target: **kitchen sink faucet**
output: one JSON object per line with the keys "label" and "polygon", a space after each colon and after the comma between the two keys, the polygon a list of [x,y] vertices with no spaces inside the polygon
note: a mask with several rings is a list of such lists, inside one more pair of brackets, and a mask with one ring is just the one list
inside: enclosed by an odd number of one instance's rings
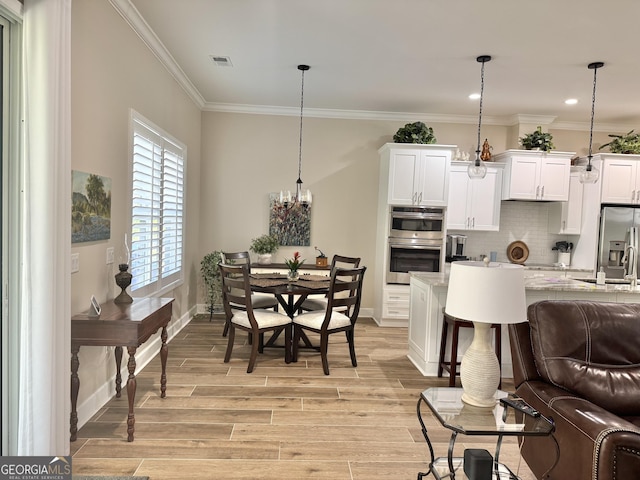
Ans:
{"label": "kitchen sink faucet", "polygon": [[[632,245],[628,245],[624,251],[623,263],[625,264],[625,279],[630,280],[630,286],[634,289],[637,285],[637,251],[636,247]],[[631,251],[631,255],[629,255],[629,251]]]}

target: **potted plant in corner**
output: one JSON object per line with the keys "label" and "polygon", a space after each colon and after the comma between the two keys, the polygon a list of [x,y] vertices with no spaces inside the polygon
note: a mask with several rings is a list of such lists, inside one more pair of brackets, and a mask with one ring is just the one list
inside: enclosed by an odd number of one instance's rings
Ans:
{"label": "potted plant in corner", "polygon": [[249,249],[258,255],[257,263],[262,264],[271,264],[272,255],[277,251],[280,245],[277,238],[272,235],[265,234],[261,236],[253,239]]}
{"label": "potted plant in corner", "polygon": [[222,289],[221,274],[218,265],[222,260],[222,251],[214,251],[204,256],[203,260],[201,262],[201,273],[206,290],[209,305],[210,321],[211,321],[213,314],[222,311]]}
{"label": "potted plant in corner", "polygon": [[624,154],[640,154],[640,134],[636,133],[632,130],[625,135],[621,135],[611,134],[607,136],[614,139],[610,142],[601,146],[599,149],[600,150],[608,146],[611,153]]}
{"label": "potted plant in corner", "polygon": [[547,132],[542,132],[540,125],[534,132],[527,134],[519,139],[520,143],[524,149],[529,150],[540,150],[548,152],[555,148],[555,147],[552,141],[553,136]]}

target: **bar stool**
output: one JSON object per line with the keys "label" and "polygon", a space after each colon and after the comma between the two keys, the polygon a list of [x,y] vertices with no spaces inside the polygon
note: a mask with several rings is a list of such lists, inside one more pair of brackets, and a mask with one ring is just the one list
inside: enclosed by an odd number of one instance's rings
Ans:
{"label": "bar stool", "polygon": [[[449,373],[449,387],[455,387],[455,379],[459,374],[458,366],[461,363],[457,361],[458,341],[459,328],[474,328],[473,323],[450,316],[443,311],[444,318],[441,339],[439,358],[438,372],[437,376],[442,378],[444,369]],[[501,366],[501,324],[492,324],[491,328],[495,329],[495,352],[499,363]],[[453,326],[450,358],[449,362],[445,362],[445,354],[448,329],[449,325]],[[501,380],[498,389],[501,386]]]}

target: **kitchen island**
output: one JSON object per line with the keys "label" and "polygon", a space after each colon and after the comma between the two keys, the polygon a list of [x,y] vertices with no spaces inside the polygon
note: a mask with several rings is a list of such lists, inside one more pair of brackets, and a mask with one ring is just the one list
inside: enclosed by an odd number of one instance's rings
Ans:
{"label": "kitchen island", "polygon": [[[410,281],[410,311],[408,331],[408,358],[424,376],[436,376],[438,368],[439,348],[443,319],[443,309],[446,303],[448,284],[448,273],[421,273],[413,272]],[[545,273],[536,276],[529,271],[525,279],[526,299],[527,305],[543,300],[586,300],[602,302],[631,303],[640,303],[640,287],[631,288],[629,284],[614,284],[598,285],[573,278],[569,274],[561,276],[549,276]],[[513,376],[507,325],[502,325],[502,376],[508,378]],[[473,335],[472,329],[460,329],[458,343],[458,358],[461,358],[471,342]],[[579,276],[581,272],[572,272],[572,276]]]}

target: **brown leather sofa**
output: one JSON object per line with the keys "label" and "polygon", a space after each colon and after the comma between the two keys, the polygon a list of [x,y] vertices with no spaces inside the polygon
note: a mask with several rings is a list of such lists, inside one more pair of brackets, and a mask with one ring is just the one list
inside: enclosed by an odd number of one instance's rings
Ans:
{"label": "brown leather sofa", "polygon": [[527,437],[521,445],[522,456],[538,479],[545,478],[563,480],[640,480],[640,304],[621,304],[580,301],[542,301],[528,306],[528,323],[510,325],[509,329],[516,393],[537,410],[554,421],[556,429],[553,437]]}

